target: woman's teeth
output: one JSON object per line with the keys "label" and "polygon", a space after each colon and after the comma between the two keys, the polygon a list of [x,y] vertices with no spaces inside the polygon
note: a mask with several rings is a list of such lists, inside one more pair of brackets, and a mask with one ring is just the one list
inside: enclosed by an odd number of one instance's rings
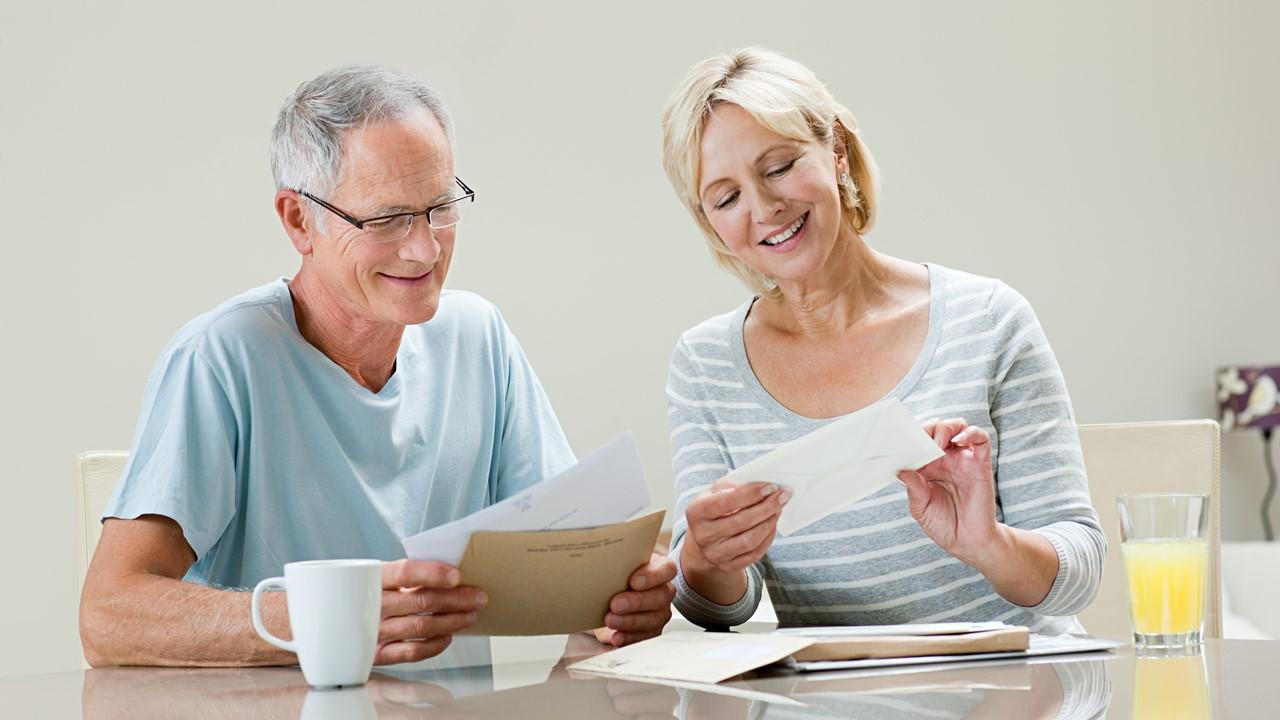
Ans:
{"label": "woman's teeth", "polygon": [[761,242],[766,245],[773,246],[784,242],[788,240],[803,226],[807,219],[807,213],[800,217],[791,225],[783,231]]}

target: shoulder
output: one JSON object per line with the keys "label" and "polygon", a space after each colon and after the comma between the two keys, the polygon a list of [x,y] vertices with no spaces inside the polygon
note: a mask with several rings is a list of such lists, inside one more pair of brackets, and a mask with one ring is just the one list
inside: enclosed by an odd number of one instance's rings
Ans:
{"label": "shoulder", "polygon": [[1009,318],[1030,311],[1030,303],[1021,293],[1000,279],[935,265],[936,270],[944,285],[944,296],[948,315],[970,315],[979,309],[983,309],[996,327]]}
{"label": "shoulder", "polygon": [[707,319],[682,333],[676,343],[673,353],[673,362],[677,356],[694,357],[713,355],[728,359],[733,342],[731,342],[735,328],[739,328],[751,301],[734,309]]}
{"label": "shoulder", "polygon": [[270,341],[281,341],[290,325],[284,304],[289,302],[287,284],[281,279],[237,295],[187,322],[170,341],[165,350],[166,355],[192,354],[200,356],[209,361],[229,351],[245,348],[262,348]]}

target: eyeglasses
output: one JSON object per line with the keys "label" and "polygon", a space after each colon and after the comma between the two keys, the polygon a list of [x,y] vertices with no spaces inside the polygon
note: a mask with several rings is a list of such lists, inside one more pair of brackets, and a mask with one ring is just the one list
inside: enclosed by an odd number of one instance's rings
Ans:
{"label": "eyeglasses", "polygon": [[475,192],[460,179],[455,176],[456,183],[465,193],[458,197],[418,212],[403,212],[361,220],[333,205],[305,191],[295,190],[300,194],[340,217],[355,227],[365,232],[367,236],[376,241],[396,241],[408,236],[412,229],[415,217],[424,215],[430,228],[443,229],[457,224],[474,201]]}

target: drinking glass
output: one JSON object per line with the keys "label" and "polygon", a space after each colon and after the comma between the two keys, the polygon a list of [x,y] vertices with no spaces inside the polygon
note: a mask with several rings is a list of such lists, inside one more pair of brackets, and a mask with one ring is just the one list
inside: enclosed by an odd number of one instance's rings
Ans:
{"label": "drinking glass", "polygon": [[1207,534],[1209,498],[1200,494],[1161,493],[1120,496],[1118,502],[1122,539],[1121,552],[1127,578],[1134,642],[1139,649],[1169,650],[1198,647],[1201,641],[1208,569],[1209,543]]}

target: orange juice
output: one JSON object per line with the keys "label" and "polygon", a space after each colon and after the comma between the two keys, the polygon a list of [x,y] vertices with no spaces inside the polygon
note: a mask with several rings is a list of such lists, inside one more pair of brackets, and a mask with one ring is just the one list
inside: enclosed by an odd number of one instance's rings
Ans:
{"label": "orange juice", "polygon": [[1130,540],[1122,543],[1121,551],[1128,582],[1132,621],[1135,633],[1172,635],[1199,632],[1202,626],[1208,556],[1208,543],[1206,539],[1162,540]]}
{"label": "orange juice", "polygon": [[1135,662],[1132,715],[1133,720],[1207,720],[1212,716],[1203,659],[1199,654],[1185,657],[1137,658]]}

